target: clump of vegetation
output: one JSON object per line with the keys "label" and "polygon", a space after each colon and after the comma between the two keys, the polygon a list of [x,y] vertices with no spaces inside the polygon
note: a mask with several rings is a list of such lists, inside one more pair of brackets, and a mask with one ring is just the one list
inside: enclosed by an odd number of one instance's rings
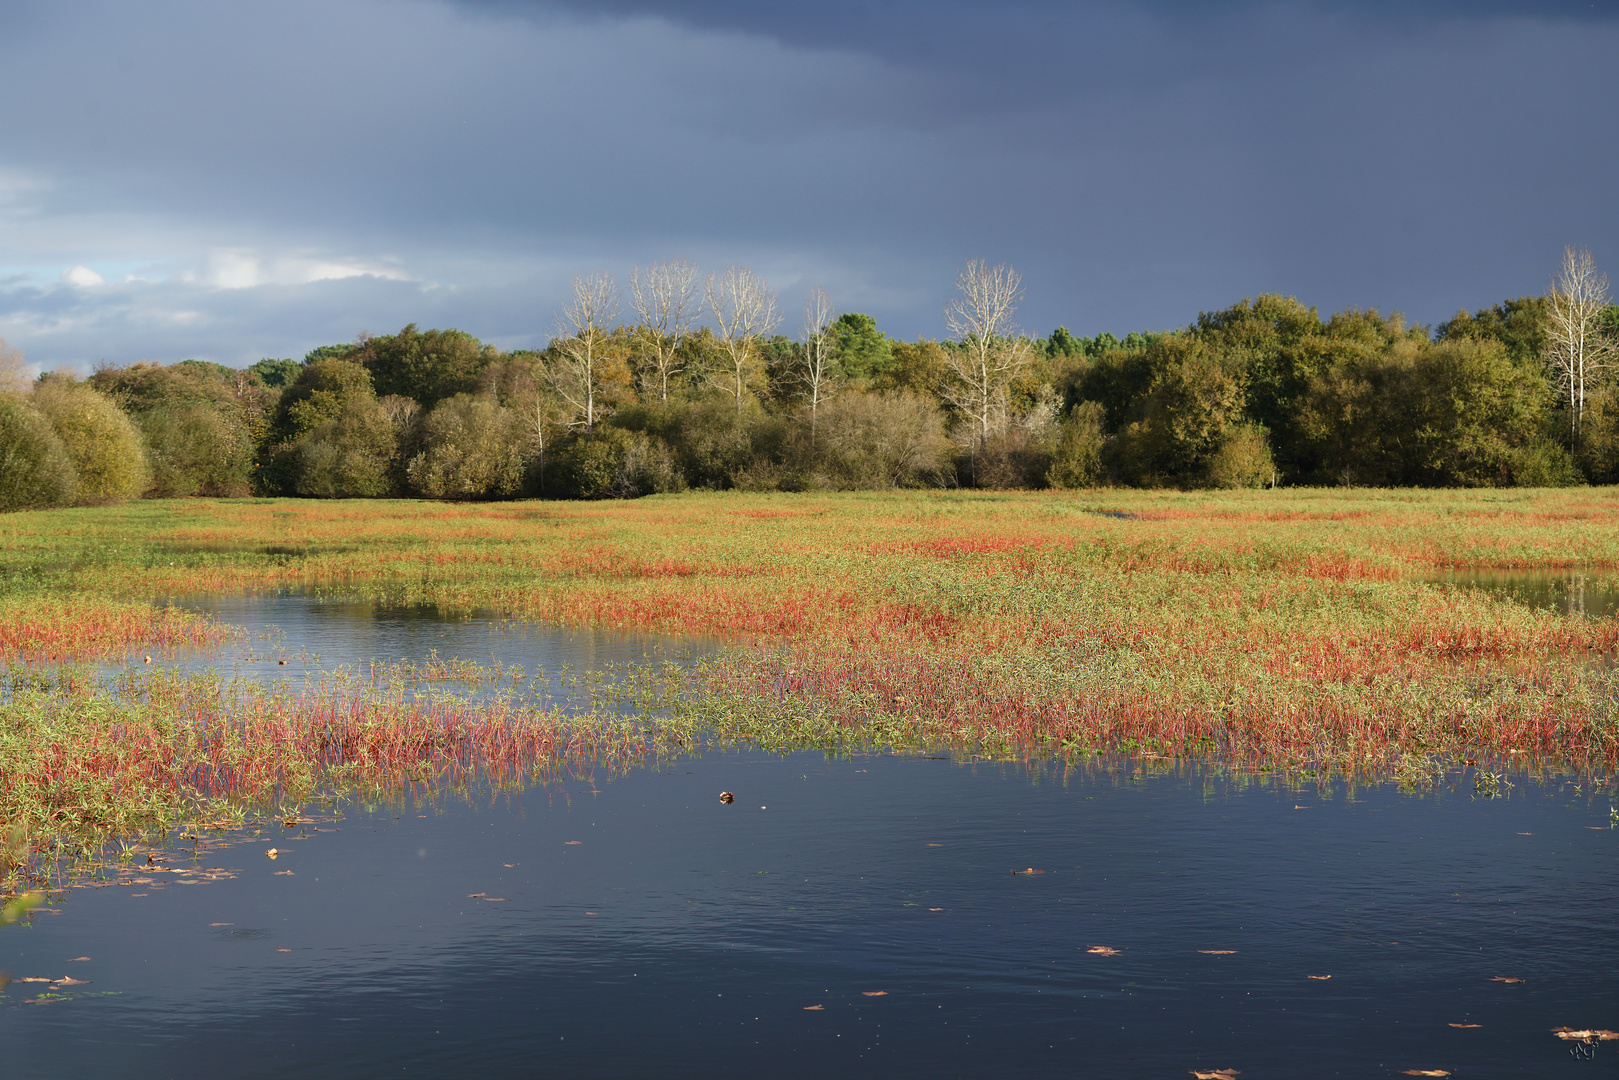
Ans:
{"label": "clump of vegetation", "polygon": [[0,511],[59,506],[72,502],[77,493],[78,483],[72,460],[66,447],[48,419],[21,396],[0,393]]}

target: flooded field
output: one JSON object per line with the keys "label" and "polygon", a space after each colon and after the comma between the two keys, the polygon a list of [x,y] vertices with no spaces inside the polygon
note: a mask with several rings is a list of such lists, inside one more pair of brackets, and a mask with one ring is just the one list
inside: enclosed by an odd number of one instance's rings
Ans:
{"label": "flooded field", "polygon": [[[441,793],[397,805],[312,807],[291,827],[266,815],[199,840],[177,839],[0,934],[0,966],[15,979],[0,997],[5,1076],[645,1076],[1179,1076],[1239,1069],[1243,1077],[1431,1075],[1537,1077],[1576,1067],[1604,1076],[1619,1064],[1619,1043],[1560,1040],[1552,1028],[1619,1029],[1619,866],[1613,785],[1587,779],[1537,782],[1521,772],[1480,790],[1473,769],[1419,788],[1292,785],[1158,760],[1100,759],[1091,767],[957,762],[920,756],[708,751],[610,779],[605,773],[501,795]],[[556,631],[290,594],[217,603],[208,609],[255,635],[229,664],[249,678],[301,678],[306,670],[440,656],[549,674],[702,654],[671,639]]]}

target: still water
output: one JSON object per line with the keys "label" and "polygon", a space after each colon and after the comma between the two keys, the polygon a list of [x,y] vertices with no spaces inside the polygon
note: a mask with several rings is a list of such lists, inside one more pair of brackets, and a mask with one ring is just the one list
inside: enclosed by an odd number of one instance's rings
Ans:
{"label": "still water", "polygon": [[[266,822],[261,835],[200,857],[235,877],[184,886],[180,874],[77,892],[30,927],[0,927],[0,967],[16,976],[80,980],[77,986],[14,982],[0,998],[0,1073],[7,1077],[758,1076],[1168,1077],[1234,1067],[1244,1077],[1367,1077],[1438,1068],[1467,1078],[1619,1075],[1619,1042],[1577,1062],[1551,1027],[1619,1028],[1619,834],[1610,828],[1609,790],[1520,781],[1503,799],[1474,799],[1470,783],[1421,796],[1385,789],[1279,790],[1192,772],[1152,777],[1128,761],[1083,774],[912,757],[711,753],[622,777],[531,789],[520,796],[346,813],[292,829]],[[460,639],[435,637],[447,623],[421,617],[418,631],[391,631],[389,659],[456,655]],[[507,632],[470,624],[466,656],[477,660]]]}
{"label": "still water", "polygon": [[1619,614],[1619,578],[1610,569],[1599,574],[1571,571],[1528,571],[1467,569],[1442,572],[1430,578],[1432,582],[1477,589],[1525,606],[1573,616],[1591,618],[1612,618]]}

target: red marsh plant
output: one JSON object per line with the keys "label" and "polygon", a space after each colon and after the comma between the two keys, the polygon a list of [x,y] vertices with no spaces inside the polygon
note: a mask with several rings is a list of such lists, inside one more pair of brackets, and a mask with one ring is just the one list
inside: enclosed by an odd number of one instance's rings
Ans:
{"label": "red marsh plant", "polygon": [[580,625],[716,636],[737,646],[692,692],[713,723],[784,738],[795,725],[818,738],[941,739],[1030,754],[1151,748],[1154,752],[1377,769],[1413,756],[1538,755],[1604,767],[1615,751],[1615,688],[1601,661],[1619,645],[1613,622],[1540,612],[1426,579],[1451,567],[1619,570],[1619,495],[1605,488],[1551,491],[1362,491],[779,494],[698,493],[625,502],[450,505],[372,501],[199,501],[15,514],[0,518],[0,567],[7,581],[45,581],[65,596],[93,589],[135,601],[182,592],[309,587]]}

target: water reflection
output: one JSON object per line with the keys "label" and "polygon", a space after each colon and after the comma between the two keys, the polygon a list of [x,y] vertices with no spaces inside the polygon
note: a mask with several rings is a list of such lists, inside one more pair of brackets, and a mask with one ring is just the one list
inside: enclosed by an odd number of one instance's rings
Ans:
{"label": "water reflection", "polygon": [[248,640],[223,650],[181,655],[164,662],[189,674],[216,671],[227,677],[267,683],[283,680],[295,682],[340,669],[368,670],[373,663],[447,661],[458,660],[522,675],[522,680],[506,679],[500,685],[535,703],[582,707],[591,705],[591,689],[605,673],[621,673],[634,665],[687,664],[718,649],[713,641],[519,622],[489,612],[449,612],[430,604],[403,605],[290,591],[231,597],[179,598],[168,602],[244,630]]}
{"label": "water reflection", "polygon": [[1518,604],[1568,615],[1592,618],[1610,618],[1619,613],[1619,577],[1607,571],[1599,574],[1561,571],[1457,570],[1436,574],[1427,579],[1433,582],[1479,589]]}
{"label": "water reflection", "polygon": [[880,755],[847,760],[756,754],[714,754],[600,785],[527,791],[520,799],[347,813],[333,833],[269,828],[259,841],[210,857],[241,876],[192,888],[87,890],[29,931],[0,933],[0,966],[18,974],[87,979],[47,1005],[22,1005],[37,992],[19,984],[0,997],[0,1032],[10,1076],[208,1074],[361,1078],[389,1075],[762,1076],[1172,1076],[1232,1067],[1248,1075],[1373,1076],[1431,1067],[1475,1077],[1540,1075],[1569,1056],[1551,1027],[1611,1027],[1619,995],[1618,834],[1606,828],[1608,799],[1522,780],[1507,799],[1471,800],[1465,784],[1422,799],[1391,790],[1245,789],[1203,776],[1074,775]]}

